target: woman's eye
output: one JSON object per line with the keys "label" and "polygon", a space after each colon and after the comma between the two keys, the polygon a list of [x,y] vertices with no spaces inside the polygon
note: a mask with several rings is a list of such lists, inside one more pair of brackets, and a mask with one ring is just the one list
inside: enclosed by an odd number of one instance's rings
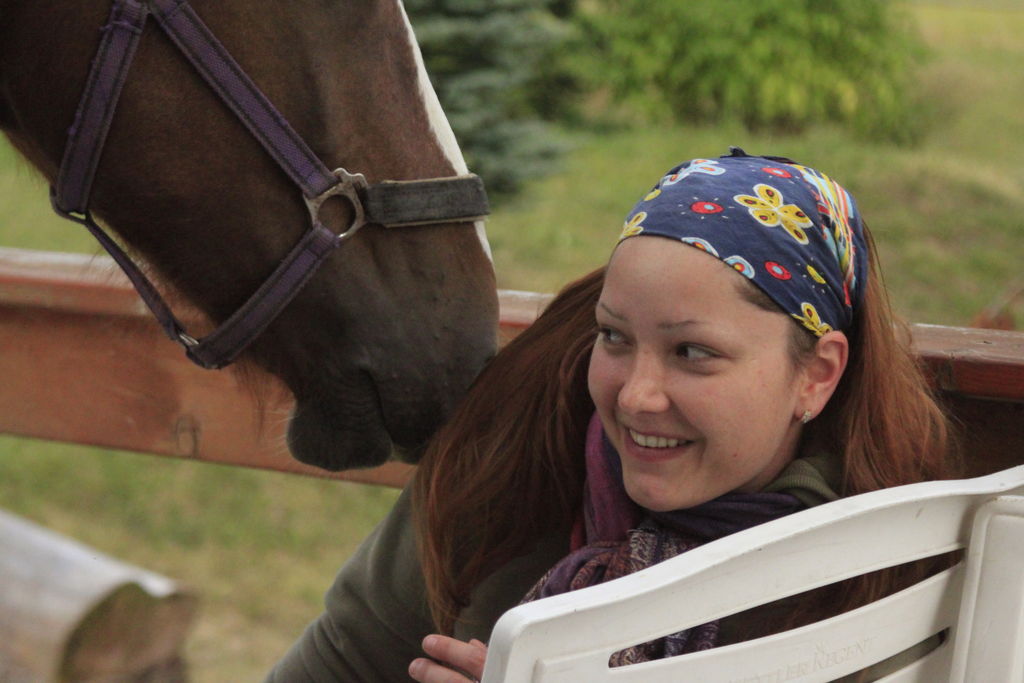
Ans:
{"label": "woman's eye", "polygon": [[683,344],[677,347],[677,356],[687,360],[694,361],[707,359],[715,357],[714,353],[705,348],[689,344]]}
{"label": "woman's eye", "polygon": [[600,338],[605,344],[616,345],[623,343],[625,340],[623,335],[616,330],[606,327],[600,327],[598,333]]}

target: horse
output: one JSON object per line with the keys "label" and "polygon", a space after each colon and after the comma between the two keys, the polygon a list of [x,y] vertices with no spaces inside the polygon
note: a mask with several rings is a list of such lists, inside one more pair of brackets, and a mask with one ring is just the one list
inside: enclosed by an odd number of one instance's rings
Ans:
{"label": "horse", "polygon": [[[392,456],[414,462],[423,444],[496,349],[497,296],[490,252],[480,221],[455,220],[428,226],[390,229],[370,222],[326,258],[323,265],[241,356],[243,366],[256,366],[282,380],[296,399],[287,432],[289,449],[298,460],[331,470],[378,465]],[[309,230],[309,209],[291,181],[163,33],[150,22],[143,27],[95,173],[89,206],[161,285],[208,317],[211,327],[228,320]],[[252,3],[241,0],[194,0],[193,10],[324,164],[360,173],[370,182],[441,178],[466,173],[466,165],[427,76],[413,32],[400,0],[283,0]],[[111,6],[109,0],[0,0],[0,127],[16,149],[52,183],[57,180],[67,136]],[[337,234],[354,221],[357,208],[345,201],[327,201],[318,215]]]}

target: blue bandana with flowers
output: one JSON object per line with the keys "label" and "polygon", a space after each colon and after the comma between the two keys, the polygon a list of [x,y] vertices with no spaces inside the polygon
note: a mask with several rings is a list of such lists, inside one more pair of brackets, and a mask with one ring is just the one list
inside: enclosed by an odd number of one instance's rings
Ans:
{"label": "blue bandana with flowers", "polygon": [[850,194],[825,174],[783,158],[750,156],[734,147],[729,155],[714,159],[695,159],[672,168],[629,213],[619,240],[640,235],[654,235],[682,241],[715,256],[752,281],[805,328],[819,337],[831,330],[846,330],[852,325],[854,307],[860,304],[867,275],[867,252],[860,215]]}

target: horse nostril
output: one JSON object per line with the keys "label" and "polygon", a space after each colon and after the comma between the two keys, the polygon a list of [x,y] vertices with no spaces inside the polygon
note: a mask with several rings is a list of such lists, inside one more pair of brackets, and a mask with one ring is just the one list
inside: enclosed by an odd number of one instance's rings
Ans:
{"label": "horse nostril", "polygon": [[288,444],[294,457],[302,462],[333,471],[377,466],[384,463],[391,455],[392,442],[384,423],[376,386],[367,373],[357,370],[351,370],[339,375],[323,375],[319,382],[296,397],[296,406],[289,424],[287,435]]}
{"label": "horse nostril", "polygon": [[384,463],[391,455],[391,441],[379,421],[355,420],[342,419],[314,405],[307,404],[298,406],[288,428],[287,437],[289,449],[297,460],[329,471],[373,467]]}

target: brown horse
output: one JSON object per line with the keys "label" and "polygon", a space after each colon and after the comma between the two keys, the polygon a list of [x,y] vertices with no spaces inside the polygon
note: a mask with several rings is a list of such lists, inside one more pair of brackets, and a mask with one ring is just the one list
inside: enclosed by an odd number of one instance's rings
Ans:
{"label": "brown horse", "polygon": [[[451,223],[412,229],[367,226],[334,253],[301,292],[248,350],[244,357],[281,378],[296,396],[296,407],[289,429],[290,448],[297,459],[331,469],[378,464],[394,452],[409,459],[422,444],[494,351],[497,307],[493,270],[481,225]],[[309,217],[300,193],[152,22],[145,29],[101,157],[92,194],[92,209],[161,280],[217,323],[239,307],[308,229]],[[365,174],[370,182],[443,177],[465,172],[465,164],[427,78],[400,0],[194,0],[195,10],[326,166]],[[57,173],[65,142],[110,5],[108,0],[0,0],[0,126],[12,142],[52,183]],[[351,207],[338,200],[324,207],[325,225],[341,233],[350,220]]]}

